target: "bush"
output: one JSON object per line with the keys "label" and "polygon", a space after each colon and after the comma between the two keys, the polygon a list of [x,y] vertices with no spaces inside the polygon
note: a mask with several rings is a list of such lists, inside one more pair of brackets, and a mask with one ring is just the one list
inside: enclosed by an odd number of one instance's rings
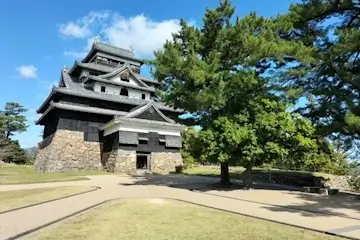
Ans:
{"label": "bush", "polygon": [[195,158],[193,157],[188,153],[183,150],[181,150],[181,154],[183,159],[183,166],[185,169],[190,168],[194,166],[196,162]]}
{"label": "bush", "polygon": [[175,167],[175,172],[178,173],[182,173],[183,169],[183,166],[181,165],[179,165]]}
{"label": "bush", "polygon": [[351,174],[351,176],[349,182],[353,189],[358,190],[360,190],[360,167],[359,167],[352,169]]}
{"label": "bush", "polygon": [[24,164],[28,163],[30,159],[29,158],[25,150],[21,148],[18,142],[5,138],[1,138],[0,136],[0,161],[7,163]]}

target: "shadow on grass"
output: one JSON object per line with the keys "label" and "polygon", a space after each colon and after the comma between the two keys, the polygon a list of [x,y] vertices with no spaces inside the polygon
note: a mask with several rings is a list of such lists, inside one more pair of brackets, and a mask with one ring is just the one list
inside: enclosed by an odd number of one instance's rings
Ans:
{"label": "shadow on grass", "polygon": [[349,194],[341,194],[337,196],[327,196],[315,194],[311,194],[300,192],[298,188],[291,187],[278,184],[254,183],[251,191],[244,190],[243,186],[240,181],[233,180],[231,186],[224,187],[218,183],[220,178],[178,174],[171,174],[165,175],[152,173],[139,176],[133,176],[132,183],[124,184],[119,184],[125,186],[142,185],[165,186],[173,188],[183,189],[209,195],[236,200],[241,204],[241,201],[250,202],[256,204],[262,204],[262,207],[274,212],[281,212],[298,213],[304,216],[312,217],[337,216],[347,218],[360,220],[360,196]]}

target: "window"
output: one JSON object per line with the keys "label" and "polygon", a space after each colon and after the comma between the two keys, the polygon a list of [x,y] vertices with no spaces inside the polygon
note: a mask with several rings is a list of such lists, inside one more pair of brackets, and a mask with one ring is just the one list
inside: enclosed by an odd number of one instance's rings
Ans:
{"label": "window", "polygon": [[159,145],[165,146],[166,144],[166,142],[165,135],[159,135]]}
{"label": "window", "polygon": [[138,143],[141,144],[147,144],[149,139],[146,137],[139,137],[138,139]]}
{"label": "window", "polygon": [[142,99],[146,99],[146,95],[144,94],[142,94]]}
{"label": "window", "polygon": [[122,88],[120,92],[120,95],[124,96],[128,96],[128,90],[124,88]]}
{"label": "window", "polygon": [[101,86],[101,92],[105,92],[106,88],[105,86]]}

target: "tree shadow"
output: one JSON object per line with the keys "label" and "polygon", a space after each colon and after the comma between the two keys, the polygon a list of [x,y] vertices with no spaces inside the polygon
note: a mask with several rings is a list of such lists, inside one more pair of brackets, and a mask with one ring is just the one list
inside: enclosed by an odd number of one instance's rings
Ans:
{"label": "tree shadow", "polygon": [[[353,219],[360,220],[360,195],[353,194],[347,193],[339,193],[339,195],[335,195],[327,196],[325,195],[311,194],[299,192],[284,192],[284,198],[289,198],[294,200],[290,203],[282,205],[270,205],[263,208],[265,208],[277,212],[297,212],[304,216],[309,216],[309,214],[315,214],[310,216],[318,217],[319,216],[321,217],[325,215],[343,217]],[[315,213],[319,213],[323,215],[316,214]]]}
{"label": "tree shadow", "polygon": [[178,174],[169,174],[165,175],[152,173],[139,176],[133,176],[130,183],[119,183],[119,185],[126,186],[143,185],[164,186],[198,192],[204,194],[218,196],[216,197],[228,198],[239,201],[239,205],[243,201],[264,205],[262,207],[275,212],[283,212],[298,213],[304,216],[311,217],[336,216],[360,220],[360,195],[345,193],[341,193],[338,195],[328,196],[316,194],[312,194],[301,192],[299,188],[291,187],[284,185],[278,184],[254,183],[251,191],[246,191],[239,180],[232,180],[233,183],[229,186],[225,187],[219,184],[219,178]]}
{"label": "tree shadow", "polygon": [[[161,174],[154,173],[150,174],[146,174],[139,176],[133,175],[132,183],[119,183],[124,186],[141,185],[169,186],[168,187],[200,191],[204,192],[212,190],[225,191],[231,191],[236,190],[245,189],[244,185],[242,184],[242,180],[236,179],[231,180],[231,185],[225,186],[219,183],[219,177],[200,176],[196,175],[174,174]],[[253,189],[278,190],[299,191],[300,188],[291,186],[283,185],[279,184],[254,182],[252,188]]]}

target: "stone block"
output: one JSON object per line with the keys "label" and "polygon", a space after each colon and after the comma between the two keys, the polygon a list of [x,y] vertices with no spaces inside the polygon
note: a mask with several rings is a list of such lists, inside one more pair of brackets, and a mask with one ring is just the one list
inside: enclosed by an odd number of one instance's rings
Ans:
{"label": "stone block", "polygon": [[136,171],[136,161],[137,157],[136,155],[136,151],[130,151],[118,149],[117,151],[115,165],[114,171],[116,172],[131,173],[135,173]]}
{"label": "stone block", "polygon": [[183,165],[183,161],[180,152],[154,152],[150,154],[151,162],[151,170],[154,172],[171,172],[175,171],[175,167],[181,165]]}
{"label": "stone block", "polygon": [[44,172],[74,171],[85,170],[102,170],[103,168],[101,162],[101,154],[100,143],[96,142],[84,142],[83,133],[81,132],[66,130],[62,130],[58,129],[51,137],[52,138],[51,143],[47,144],[46,147],[39,149],[36,158],[34,165],[36,170]]}

